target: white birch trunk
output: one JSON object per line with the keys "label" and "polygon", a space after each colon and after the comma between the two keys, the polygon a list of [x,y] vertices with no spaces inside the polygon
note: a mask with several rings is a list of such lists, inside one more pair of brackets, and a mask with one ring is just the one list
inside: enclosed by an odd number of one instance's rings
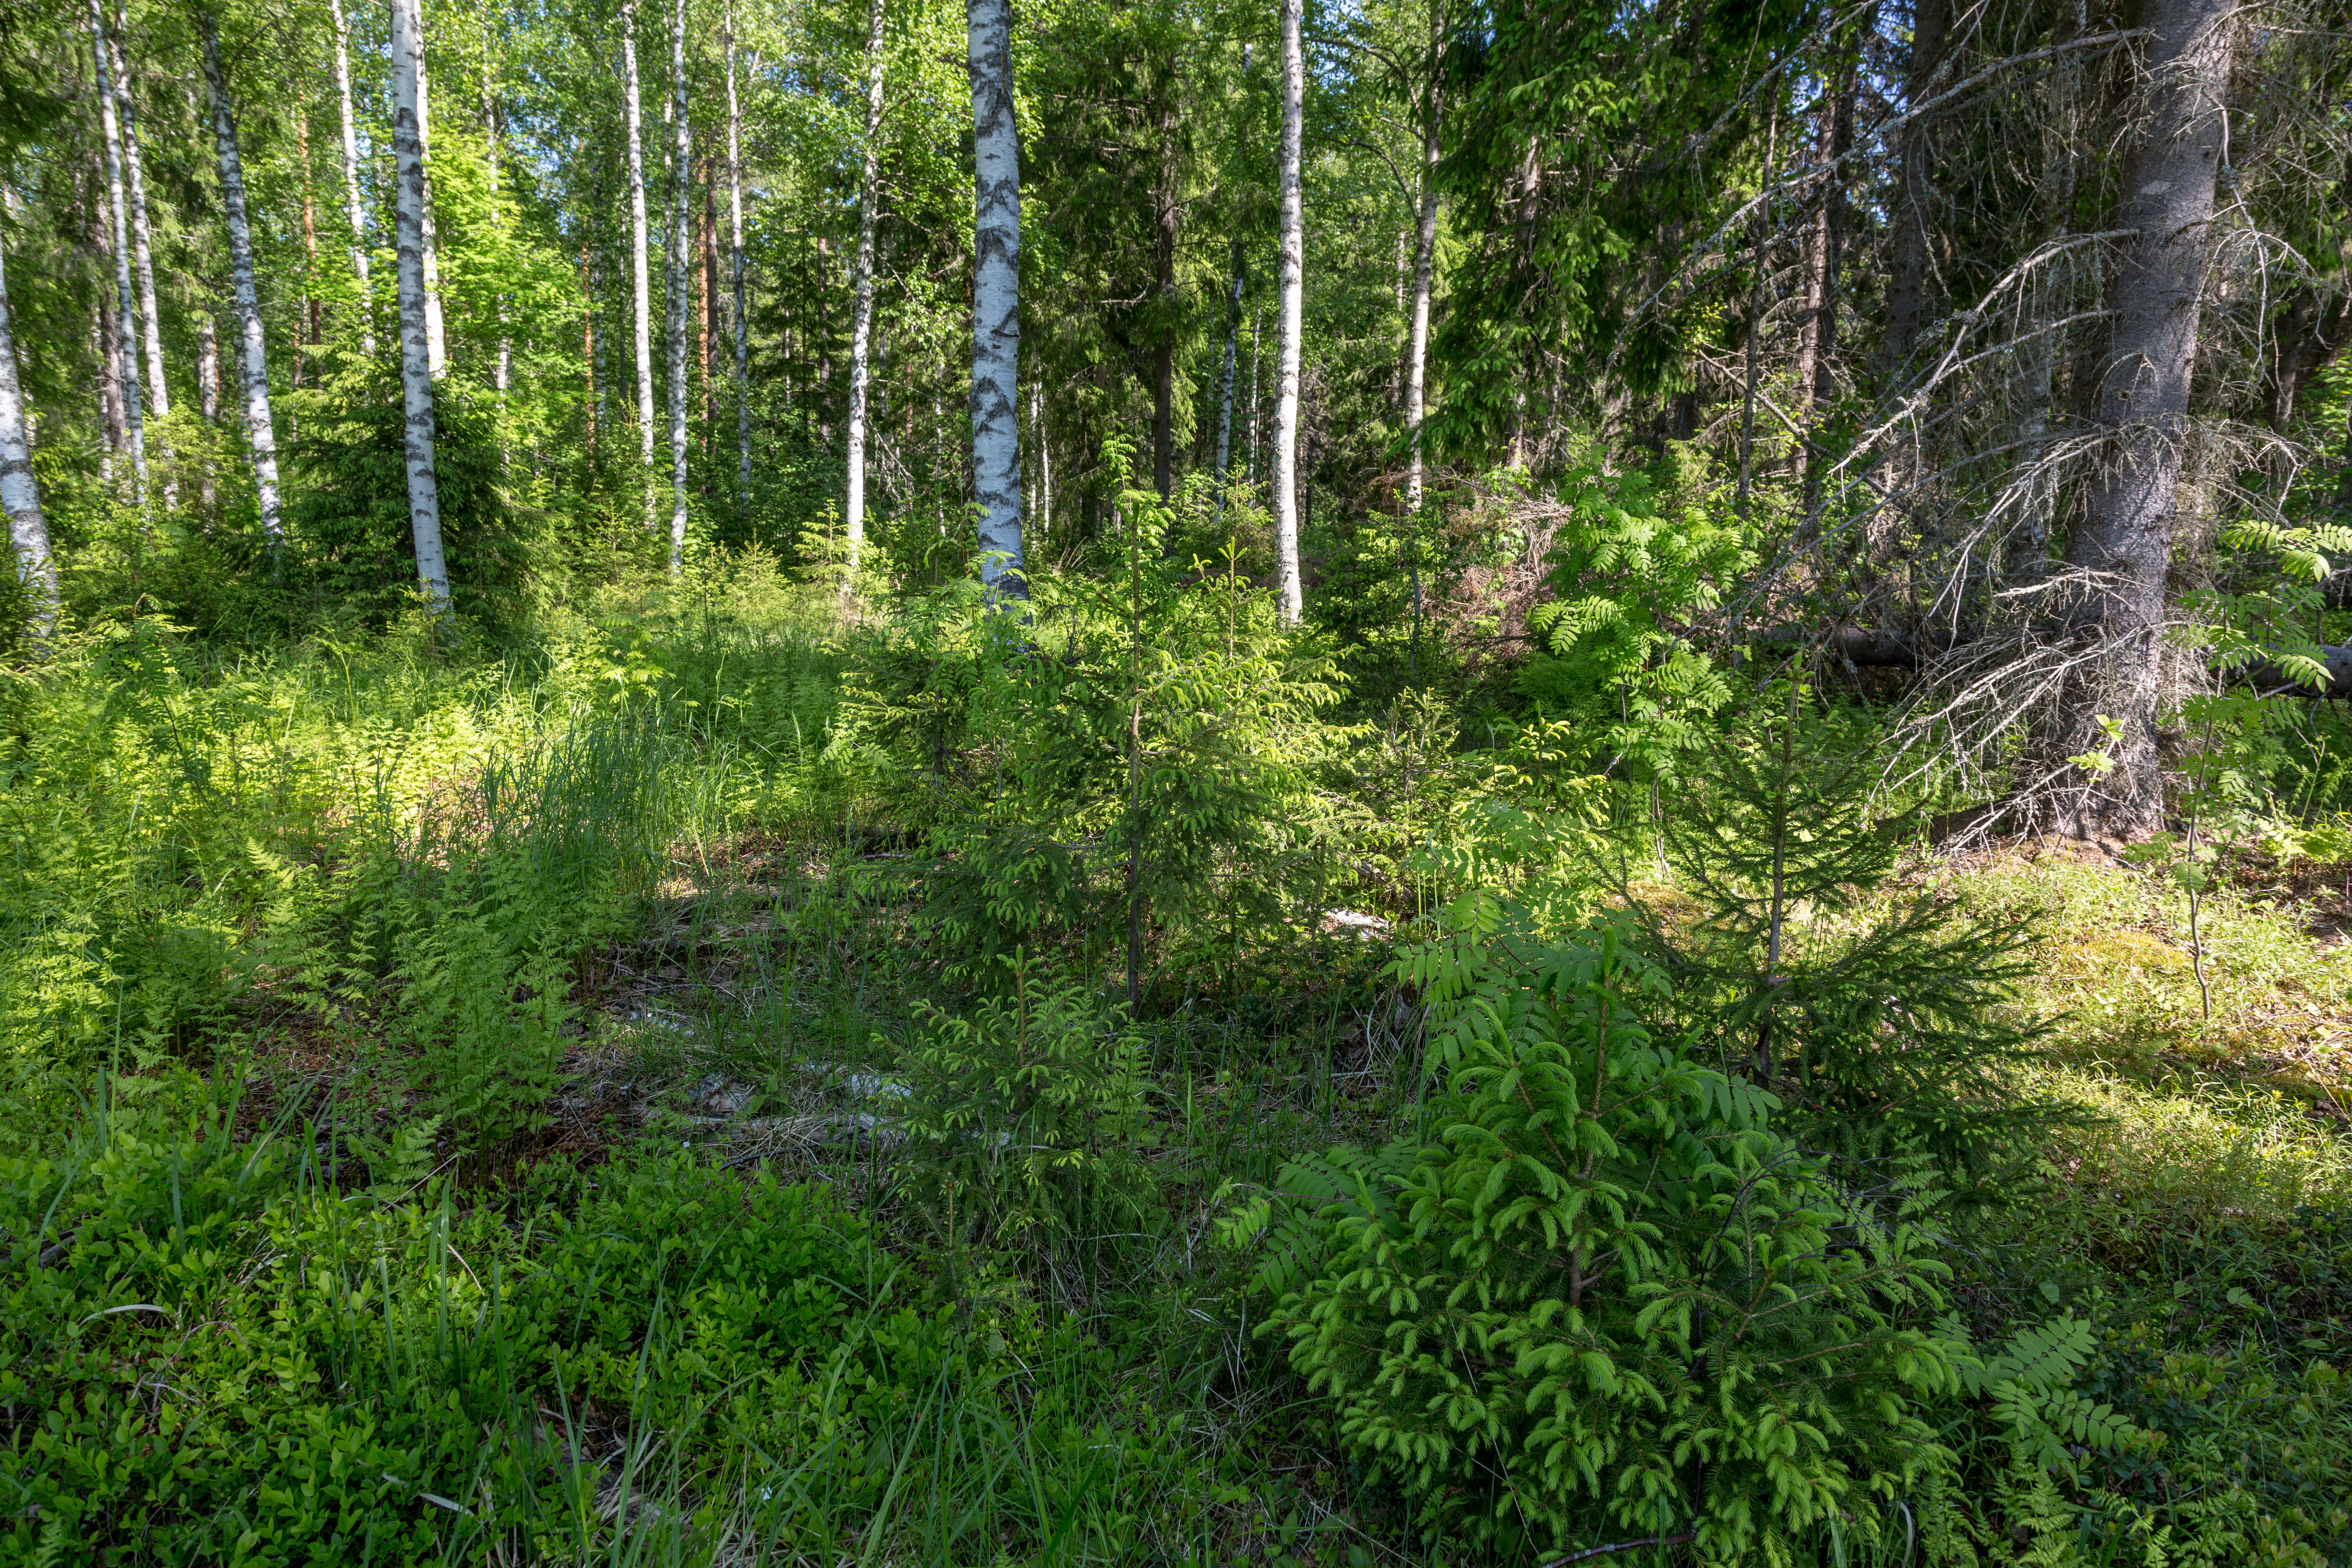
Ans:
{"label": "white birch trunk", "polygon": [[239,328],[245,424],[256,477],[259,511],[265,537],[274,552],[280,542],[281,531],[278,474],[265,351],[237,137],[218,46],[217,29],[209,11],[203,17],[205,73],[210,98],[231,264],[233,297]]}
{"label": "white birch trunk", "polygon": [[651,337],[647,206],[645,188],[641,116],[641,92],[635,37],[635,0],[629,0],[623,7],[623,57],[634,293],[634,316],[640,469],[646,527],[650,531],[656,525],[653,484],[655,423]]}
{"label": "white birch trunk", "polygon": [[845,578],[844,592],[849,592],[865,539],[865,481],[869,366],[873,318],[876,229],[879,174],[879,132],[884,105],[884,0],[872,0],[866,46],[868,77],[860,195],[859,238],[853,273],[853,319],[848,405],[845,525],[850,578]]}
{"label": "white birch trunk", "polygon": [[37,635],[46,638],[54,628],[58,595],[55,565],[36,478],[31,468],[31,426],[21,389],[5,288],[5,258],[0,258],[0,510],[5,510],[18,583],[28,591],[33,604],[33,625]]}
{"label": "white birch trunk", "polygon": [[1439,195],[1436,179],[1439,154],[1439,110],[1436,57],[1440,41],[1438,11],[1433,2],[1432,20],[1430,98],[1425,109],[1418,223],[1413,257],[1404,405],[1404,416],[1411,441],[1405,495],[1407,514],[1417,514],[1423,504],[1424,483],[1423,426],[1425,418],[1426,363],[1431,312],[1434,247],[1439,215]]}
{"label": "white birch trunk", "polygon": [[1281,0],[1283,105],[1278,157],[1280,243],[1278,280],[1280,323],[1272,478],[1280,620],[1286,626],[1297,626],[1303,616],[1297,464],[1302,354],[1303,300],[1303,197],[1301,186],[1304,73],[1301,37],[1301,0]]}
{"label": "white birch trunk", "polygon": [[739,454],[739,513],[748,514],[751,471],[751,416],[748,396],[748,331],[740,151],[740,109],[737,91],[733,10],[731,0],[726,11],[727,45],[728,149],[731,232],[732,318]]}
{"label": "white birch trunk", "polygon": [[692,163],[685,58],[686,0],[674,0],[671,31],[673,81],[671,120],[674,132],[671,212],[666,253],[667,335],[672,500],[669,569],[673,575],[681,571],[688,521],[688,343],[692,291],[688,272]]}
{"label": "white birch trunk", "polygon": [[[217,331],[213,314],[208,310],[199,313],[196,320],[197,342],[196,378],[199,416],[207,426],[216,426],[219,418],[219,373]],[[217,501],[212,458],[207,454],[202,464],[199,480],[199,493],[202,508],[209,515]]]}
{"label": "white birch trunk", "polygon": [[1245,278],[1244,243],[1238,237],[1233,242],[1233,277],[1229,290],[1228,333],[1220,382],[1218,430],[1215,453],[1216,485],[1213,514],[1221,521],[1229,489],[1233,421],[1238,366],[1238,337]]}
{"label": "white birch trunk", "polygon": [[415,104],[422,194],[421,226],[425,320],[430,374],[437,380],[447,367],[446,342],[437,262],[437,243],[430,174],[430,150],[428,79],[423,39],[422,0],[414,0],[412,14],[415,40]]}
{"label": "white birch trunk", "polygon": [[357,135],[349,58],[349,26],[340,0],[328,0],[334,37],[334,70],[340,107],[342,163],[352,240],[350,252],[359,292],[364,354],[372,359],[376,351],[365,216],[360,183]]}
{"label": "white birch trunk", "polygon": [[982,582],[992,597],[1027,598],[1023,551],[1018,425],[1019,264],[1020,226],[1019,150],[1010,65],[1011,0],[967,0],[968,58],[975,126],[975,195],[974,342],[971,395],[974,496],[980,509],[979,533]]}
{"label": "white birch trunk", "polygon": [[397,300],[404,417],[404,453],[414,544],[420,584],[434,615],[446,611],[449,589],[441,531],[435,453],[434,395],[426,308],[425,154],[420,124],[422,28],[420,0],[392,0]]}
{"label": "white birch trunk", "polygon": [[159,420],[169,415],[169,395],[165,377],[152,260],[152,234],[135,108],[121,37],[122,6],[118,3],[118,27],[109,37],[128,186],[129,211],[144,357],[146,405]]}
{"label": "white birch trunk", "polygon": [[138,361],[138,315],[132,280],[131,245],[127,213],[123,156],[109,46],[100,0],[90,0],[89,16],[98,78],[100,124],[107,168],[110,240],[118,287],[118,334],[121,342],[120,382],[127,444],[131,460],[137,498],[143,501],[148,483],[140,367]]}

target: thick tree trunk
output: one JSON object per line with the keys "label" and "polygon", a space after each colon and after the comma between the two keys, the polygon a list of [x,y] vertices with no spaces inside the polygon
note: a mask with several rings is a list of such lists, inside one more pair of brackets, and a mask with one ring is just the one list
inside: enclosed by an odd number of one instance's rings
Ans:
{"label": "thick tree trunk", "polygon": [[674,576],[681,570],[688,515],[688,344],[692,285],[688,274],[691,184],[691,138],[685,60],[686,0],[675,0],[672,12],[671,49],[673,66],[671,206],[667,248],[667,334],[672,500],[669,568]]}
{"label": "thick tree trunk", "polygon": [[751,413],[748,394],[748,328],[742,210],[740,142],[741,116],[736,79],[733,12],[731,0],[726,14],[727,45],[728,157],[730,202],[730,257],[733,306],[732,311],[739,453],[738,483],[738,512],[748,517],[751,467]]}
{"label": "thick tree trunk", "polygon": [[1279,207],[1279,338],[1272,464],[1272,487],[1279,618],[1285,626],[1297,626],[1303,617],[1303,585],[1300,563],[1297,458],[1303,322],[1303,195],[1301,185],[1304,78],[1300,0],[1280,0],[1282,110],[1277,164]]}
{"label": "thick tree trunk", "polygon": [[97,69],[100,123],[106,164],[110,229],[110,237],[117,281],[118,333],[121,342],[120,381],[126,443],[130,453],[138,499],[143,501],[148,485],[142,387],[137,348],[139,318],[132,281],[131,245],[126,202],[123,152],[117,113],[117,98],[112,82],[111,53],[100,0],[90,0],[89,16]]}
{"label": "thick tree trunk", "polygon": [[441,530],[435,452],[434,388],[426,310],[425,153],[420,121],[422,29],[420,0],[392,0],[396,265],[399,333],[405,422],[404,452],[413,538],[420,584],[434,615],[445,613],[450,599]]}
{"label": "thick tree trunk", "polygon": [[121,37],[125,12],[118,0],[118,28],[108,36],[119,114],[128,191],[129,212],[144,361],[143,390],[147,407],[158,420],[169,416],[169,393],[165,375],[152,259],[152,231],[134,100]]}
{"label": "thick tree trunk", "polygon": [[342,163],[352,239],[350,254],[358,288],[364,355],[372,359],[376,351],[364,211],[359,178],[357,135],[349,58],[349,26],[340,0],[328,0],[334,41],[334,72],[340,109]]}
{"label": "thick tree trunk", "polygon": [[636,13],[635,0],[627,0],[622,10],[623,80],[630,206],[637,420],[645,524],[649,531],[657,524],[653,478],[655,435],[647,207],[642,144],[641,92],[635,34]]}
{"label": "thick tree trunk", "polygon": [[54,627],[58,595],[56,571],[37,480],[31,467],[31,427],[20,384],[5,285],[5,257],[0,257],[0,508],[6,513],[17,581],[31,601],[33,628],[37,636],[47,637]]}
{"label": "thick tree trunk", "polygon": [[975,265],[973,281],[973,355],[971,391],[973,497],[980,509],[978,537],[982,583],[992,598],[1027,598],[1022,530],[1018,401],[1020,194],[1019,151],[1010,60],[1011,0],[967,0],[968,58],[975,126]]}
{"label": "thick tree trunk", "polygon": [[2077,770],[2062,795],[2058,821],[2074,833],[2135,833],[2158,825],[2163,813],[2162,781],[2157,740],[2167,576],[2180,483],[2210,227],[2227,128],[2223,110],[2237,0],[2147,0],[2141,21],[2152,33],[2138,104],[2143,132],[2124,163],[2120,226],[2134,229],[2108,296],[2109,335],[2095,373],[2093,417],[2110,443],[2067,544],[2067,563],[2085,576],[2087,595],[2074,619],[2087,646],[2069,682],[2044,751],[2046,766],[2083,754],[2103,758],[2098,771]]}
{"label": "thick tree trunk", "polygon": [[232,292],[239,326],[245,426],[256,479],[260,518],[266,540],[274,552],[281,539],[278,471],[265,349],[237,137],[218,46],[217,29],[210,11],[203,18],[205,76],[210,98],[231,264]]}
{"label": "thick tree trunk", "polygon": [[859,205],[859,234],[853,277],[853,312],[845,479],[845,528],[850,576],[844,578],[843,593],[850,594],[865,538],[865,503],[868,384],[872,330],[877,212],[879,196],[879,134],[884,107],[884,0],[872,0],[866,51],[867,84]]}
{"label": "thick tree trunk", "polygon": [[1245,280],[1244,242],[1237,236],[1232,242],[1232,279],[1228,295],[1228,329],[1219,386],[1219,413],[1215,453],[1215,515],[1221,522],[1231,479],[1229,471],[1233,454],[1232,437],[1238,368],[1238,333],[1242,317],[1242,301]]}

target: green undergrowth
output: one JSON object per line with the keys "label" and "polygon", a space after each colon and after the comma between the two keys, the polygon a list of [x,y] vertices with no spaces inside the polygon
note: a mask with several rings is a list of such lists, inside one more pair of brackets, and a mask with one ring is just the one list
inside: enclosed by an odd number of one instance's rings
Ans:
{"label": "green undergrowth", "polygon": [[1437,696],[1362,706],[1317,634],[1284,634],[1262,595],[1163,562],[1152,497],[1133,498],[1118,574],[1074,586],[1045,578],[1017,637],[962,584],[845,626],[831,595],[747,559],[550,616],[530,637],[495,646],[442,626],[239,649],[145,618],[95,626],[10,678],[0,769],[0,1535],[11,1562],[1081,1563],[1530,1567],[1596,1544],[1631,1564],[2352,1564],[2352,1148],[2330,1114],[2350,974],[2315,927],[2323,896],[2217,887],[2200,904],[2144,869],[2049,856],[1949,863],[1911,850],[1914,820],[1865,789],[1868,718],[1787,686],[1724,728],[1706,772],[1659,793],[1582,772],[1569,720],[1467,745]]}

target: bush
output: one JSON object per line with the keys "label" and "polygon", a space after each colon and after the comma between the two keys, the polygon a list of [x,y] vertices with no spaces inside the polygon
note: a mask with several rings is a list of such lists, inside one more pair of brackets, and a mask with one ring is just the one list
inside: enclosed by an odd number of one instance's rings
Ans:
{"label": "bush", "polygon": [[1841,1195],[1813,1162],[1771,1129],[1774,1097],[1695,1060],[1685,1043],[1655,1037],[1646,1023],[1670,1003],[1662,973],[1625,951],[1612,928],[1558,945],[1500,936],[1498,909],[1489,903],[1453,911],[1465,931],[1399,961],[1436,1006],[1433,1061],[1448,1078],[1426,1123],[1436,1130],[1391,1197],[1329,1209],[1328,1248],[1317,1278],[1282,1299],[1272,1323],[1291,1338],[1290,1362],[1335,1407],[1340,1442],[1373,1474],[1402,1488],[1426,1538],[1507,1552],[1563,1550],[1616,1534],[1691,1542],[1706,1562],[1783,1559],[1800,1535],[1838,1521],[1853,1531],[1950,1463],[1919,1408],[1954,1387],[1965,1342],[1922,1323],[1940,1302],[1926,1237]]}
{"label": "bush", "polygon": [[1019,1246],[1046,1258],[1064,1259],[1104,1234],[1133,1230],[1151,1195],[1151,1174],[1136,1150],[1143,1121],[1142,1041],[1120,1013],[1086,988],[1061,983],[1018,950],[1011,955],[1010,994],[984,999],[969,1018],[924,1008],[903,1062],[908,1096],[905,1121],[905,1195],[937,1239],[955,1247],[992,1243]]}

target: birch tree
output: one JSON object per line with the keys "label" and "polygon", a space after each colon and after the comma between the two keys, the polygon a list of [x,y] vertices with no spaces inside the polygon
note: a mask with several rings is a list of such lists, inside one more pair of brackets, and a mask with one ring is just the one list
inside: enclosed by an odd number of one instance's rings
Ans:
{"label": "birch tree", "polygon": [[127,213],[123,152],[107,32],[100,0],[90,0],[89,16],[97,70],[100,115],[107,176],[111,248],[117,282],[119,336],[121,345],[119,375],[126,443],[131,456],[137,496],[144,500],[149,479],[144,435],[142,387],[137,344],[139,318],[132,281],[131,246]]}
{"label": "birch tree", "polygon": [[1281,0],[1283,104],[1277,165],[1279,201],[1279,339],[1272,463],[1272,484],[1279,615],[1285,626],[1297,626],[1303,615],[1303,590],[1299,557],[1297,485],[1297,431],[1301,382],[1303,310],[1303,199],[1301,183],[1304,80],[1300,0]]}
{"label": "birch tree", "polygon": [[5,255],[0,255],[0,509],[6,512],[18,581],[32,601],[34,629],[44,638],[54,629],[57,601],[57,575],[37,479],[31,468],[30,423],[20,384],[6,290]]}
{"label": "birch tree", "polygon": [[107,34],[124,162],[134,279],[137,286],[144,375],[142,385],[146,407],[158,420],[169,416],[169,393],[165,374],[152,258],[152,234],[135,104],[122,40],[127,14],[118,0],[117,26]]}
{"label": "birch tree", "polygon": [[412,12],[415,42],[414,67],[415,122],[419,152],[421,246],[429,371],[436,380],[447,369],[446,342],[437,261],[437,242],[430,173],[431,166],[428,76],[422,29],[422,0],[414,0]]}
{"label": "birch tree", "polygon": [[650,531],[656,525],[656,503],[652,483],[655,424],[650,316],[647,205],[645,188],[641,116],[641,91],[635,36],[636,15],[635,0],[628,0],[622,11],[623,81],[630,208],[640,478],[646,526]]}
{"label": "birch tree", "polygon": [[434,615],[446,612],[450,591],[441,532],[435,452],[435,415],[432,366],[427,326],[425,217],[426,199],[420,110],[422,34],[420,0],[392,0],[396,280],[404,421],[404,456],[413,538],[420,585]]}
{"label": "birch tree", "polygon": [[726,78],[728,110],[728,153],[730,213],[730,254],[733,305],[732,319],[739,451],[738,494],[739,513],[748,513],[751,476],[751,416],[748,395],[748,331],[740,148],[741,118],[736,77],[736,44],[732,0],[726,9]]}
{"label": "birch tree", "polygon": [[973,353],[971,395],[974,496],[980,509],[978,537],[983,584],[992,597],[1027,597],[1023,550],[1017,390],[1019,319],[1020,174],[1010,58],[1011,0],[967,0],[968,58],[975,130],[975,263],[973,278]]}
{"label": "birch tree", "polygon": [[349,56],[349,26],[340,0],[328,0],[334,43],[334,72],[340,109],[341,153],[351,237],[350,254],[357,284],[362,329],[362,353],[372,359],[376,351],[364,210],[360,183],[357,137]]}
{"label": "birch tree", "polygon": [[246,433],[256,478],[259,513],[265,537],[274,553],[281,542],[278,480],[265,349],[238,141],[219,48],[216,19],[208,9],[202,16],[205,69],[210,100],[223,205],[230,252],[232,290],[242,353],[240,364]]}
{"label": "birch tree", "polygon": [[1424,479],[1423,427],[1425,416],[1426,369],[1435,243],[1440,206],[1438,184],[1440,110],[1439,53],[1443,39],[1442,12],[1434,0],[1430,6],[1429,79],[1423,114],[1421,183],[1412,277],[1403,414],[1411,441],[1404,500],[1407,516],[1417,516],[1423,505]]}
{"label": "birch tree", "polygon": [[845,594],[854,581],[865,535],[865,478],[869,367],[873,316],[877,209],[878,203],[880,134],[885,89],[883,51],[885,0],[872,0],[866,42],[867,84],[861,184],[858,246],[854,264],[852,342],[848,395],[845,526],[849,573],[844,585]]}
{"label": "birch tree", "polygon": [[673,575],[681,570],[688,520],[687,372],[691,288],[688,271],[689,261],[690,193],[692,164],[685,57],[686,0],[674,0],[671,28],[673,139],[670,218],[666,249],[667,337],[672,483],[672,505],[669,568]]}

